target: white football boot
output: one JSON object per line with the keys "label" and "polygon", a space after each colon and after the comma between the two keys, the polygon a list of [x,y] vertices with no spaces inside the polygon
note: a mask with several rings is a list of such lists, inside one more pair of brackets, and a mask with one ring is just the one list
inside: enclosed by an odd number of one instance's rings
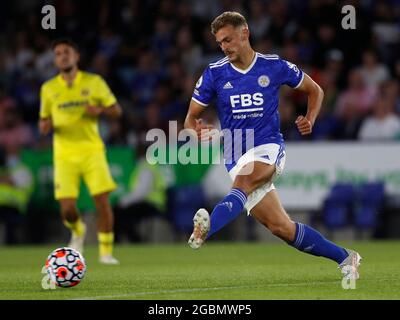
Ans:
{"label": "white football boot", "polygon": [[99,261],[101,264],[110,265],[118,265],[121,263],[118,260],[111,255],[104,255],[99,257]]}
{"label": "white football boot", "polygon": [[210,218],[209,213],[204,209],[202,208],[198,210],[194,216],[193,221],[194,226],[192,235],[190,237],[188,241],[189,246],[193,249],[197,249],[201,247],[201,246],[204,242],[210,229]]}
{"label": "white football boot", "polygon": [[79,252],[79,253],[83,254],[84,247],[84,243],[87,227],[86,229],[86,224],[83,223],[83,232],[82,236],[77,236],[72,233],[70,241],[68,245],[68,247],[72,248]]}
{"label": "white football boot", "polygon": [[348,253],[349,254],[347,258],[339,265],[339,269],[340,269],[344,276],[344,278],[357,280],[359,277],[358,267],[360,266],[362,257],[355,251],[349,249],[345,249]]}

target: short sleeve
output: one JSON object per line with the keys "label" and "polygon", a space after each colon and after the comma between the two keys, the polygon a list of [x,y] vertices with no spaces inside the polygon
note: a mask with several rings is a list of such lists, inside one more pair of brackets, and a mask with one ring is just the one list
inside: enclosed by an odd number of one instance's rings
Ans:
{"label": "short sleeve", "polygon": [[44,85],[41,86],[40,95],[40,110],[39,114],[40,118],[47,118],[51,116],[51,102],[48,91]]}
{"label": "short sleeve", "polygon": [[301,83],[304,77],[304,72],[301,70],[294,64],[288,61],[282,59],[281,61],[280,59],[281,67],[281,74],[283,78],[282,84],[287,84],[287,85],[295,89],[300,86]]}
{"label": "short sleeve", "polygon": [[95,97],[97,102],[98,101],[102,107],[110,107],[117,103],[117,102],[116,98],[107,84],[102,77],[98,76],[96,80],[96,92]]}
{"label": "short sleeve", "polygon": [[193,100],[203,106],[208,106],[214,97],[215,93],[212,76],[210,68],[208,67],[203,73],[201,77],[198,80],[195,87],[192,97]]}

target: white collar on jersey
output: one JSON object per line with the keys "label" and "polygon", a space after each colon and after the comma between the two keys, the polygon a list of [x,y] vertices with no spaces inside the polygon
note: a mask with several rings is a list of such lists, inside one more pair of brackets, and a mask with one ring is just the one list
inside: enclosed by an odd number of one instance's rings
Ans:
{"label": "white collar on jersey", "polygon": [[231,63],[230,64],[233,69],[243,74],[245,74],[249,72],[255,64],[257,60],[258,55],[257,52],[255,52],[253,60],[251,64],[245,69],[244,70],[236,67]]}

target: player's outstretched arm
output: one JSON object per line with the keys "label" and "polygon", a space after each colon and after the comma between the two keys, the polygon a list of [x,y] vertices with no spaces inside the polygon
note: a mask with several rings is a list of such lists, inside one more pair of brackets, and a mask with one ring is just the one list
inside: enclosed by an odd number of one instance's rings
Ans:
{"label": "player's outstretched arm", "polygon": [[47,135],[52,129],[52,121],[50,117],[46,118],[41,118],[39,121],[39,131],[41,135]]}
{"label": "player's outstretched arm", "polygon": [[319,114],[324,95],[322,88],[306,74],[304,74],[304,78],[301,85],[296,89],[304,92],[308,95],[308,105],[307,112],[306,116],[299,116],[295,122],[301,134],[304,135],[310,134],[312,132],[312,128],[318,115]]}
{"label": "player's outstretched arm", "polygon": [[200,140],[202,139],[202,131],[203,129],[203,133],[214,128],[212,125],[207,125],[203,123],[201,118],[200,117],[205,108],[205,107],[201,105],[192,99],[190,103],[188,112],[185,121],[184,125],[185,129],[191,129],[196,131],[197,135]]}

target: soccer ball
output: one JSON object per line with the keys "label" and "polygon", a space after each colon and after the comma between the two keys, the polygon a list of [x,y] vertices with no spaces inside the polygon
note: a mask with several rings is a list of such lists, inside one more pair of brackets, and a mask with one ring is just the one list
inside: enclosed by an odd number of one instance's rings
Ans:
{"label": "soccer ball", "polygon": [[83,257],[79,252],[72,248],[66,247],[61,247],[63,248],[58,248],[51,252],[46,261],[45,266],[46,270],[51,282],[58,286],[63,287],[71,287],[75,286],[81,282],[85,275],[86,270],[86,266],[85,261]]}

